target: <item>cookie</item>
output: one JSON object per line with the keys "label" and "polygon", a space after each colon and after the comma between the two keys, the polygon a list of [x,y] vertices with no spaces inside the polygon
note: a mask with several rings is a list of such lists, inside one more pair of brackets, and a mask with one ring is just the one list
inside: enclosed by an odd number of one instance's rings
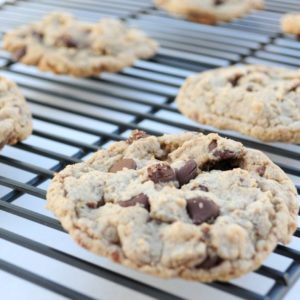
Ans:
{"label": "cookie", "polygon": [[269,253],[274,249],[278,242],[288,243],[297,225],[298,204],[296,191],[291,181],[283,171],[275,165],[261,152],[243,147],[240,143],[212,134],[206,135],[191,132],[157,137],[147,135],[141,132],[134,132],[130,139],[112,144],[107,150],[100,150],[88,161],[67,167],[55,176],[50,185],[47,195],[47,206],[58,218],[63,226],[80,245],[93,252],[110,258],[116,262],[138,270],[162,277],[179,277],[207,282],[215,280],[228,280],[258,268]]}
{"label": "cookie", "polygon": [[156,53],[158,46],[156,42],[148,37],[140,30],[127,28],[123,22],[112,19],[103,19],[97,23],[86,23],[76,20],[73,16],[63,13],[51,13],[38,22],[20,27],[6,34],[5,33],[3,47],[12,53],[13,59],[29,65],[35,65],[44,71],[51,71],[58,74],[69,74],[77,76],[89,76],[98,74],[105,71],[112,72],[116,72],[121,70],[125,67],[132,65],[134,61],[140,58],[146,59],[152,56]]}
{"label": "cookie", "polygon": [[289,34],[300,35],[300,13],[287,13],[289,14],[285,14],[281,19],[281,27],[282,31]]}
{"label": "cookie", "polygon": [[252,7],[255,9],[259,10],[264,9],[265,4],[264,1],[265,0],[252,0]]}
{"label": "cookie", "polygon": [[248,66],[235,66],[207,71],[197,75],[192,76],[185,81],[177,97],[177,105],[181,112],[190,118],[204,124],[211,125],[221,129],[229,129],[238,131],[246,135],[252,136],[264,141],[278,141],[294,143],[300,142],[300,72],[275,67],[252,65]]}
{"label": "cookie", "polygon": [[219,21],[223,21],[227,22],[240,17],[246,14],[253,9],[259,9],[263,8],[264,4],[263,0],[196,0],[155,0],[155,4],[160,8],[164,9],[174,14],[185,17],[193,21],[201,23],[210,24],[214,24]]}
{"label": "cookie", "polygon": [[30,135],[32,131],[32,125],[31,114],[26,102],[24,98],[19,89],[15,83],[3,77],[0,77],[0,149],[6,144],[14,144],[24,139]]}

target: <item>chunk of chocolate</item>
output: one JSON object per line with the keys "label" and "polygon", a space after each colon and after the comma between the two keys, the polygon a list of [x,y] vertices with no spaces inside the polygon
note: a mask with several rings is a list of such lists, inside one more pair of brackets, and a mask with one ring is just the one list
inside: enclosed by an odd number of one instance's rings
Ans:
{"label": "chunk of chocolate", "polygon": [[150,205],[148,196],[142,193],[128,200],[124,201],[119,201],[118,204],[123,207],[128,207],[132,206],[139,205],[149,211],[150,211]]}
{"label": "chunk of chocolate", "polygon": [[238,155],[234,152],[229,150],[224,149],[226,150],[215,150],[213,153],[213,155],[221,160],[225,160],[234,158]]}
{"label": "chunk of chocolate", "polygon": [[161,163],[148,167],[148,169],[147,170],[149,179],[153,181],[155,183],[164,182],[168,182],[176,179],[175,173],[173,169],[169,165]]}
{"label": "chunk of chocolate", "polygon": [[97,202],[88,202],[86,205],[91,209],[96,209],[104,205],[105,203],[104,199],[102,199]]}
{"label": "chunk of chocolate", "polygon": [[266,170],[266,166],[261,166],[256,169],[257,172],[261,177],[264,176]]}
{"label": "chunk of chocolate", "polygon": [[234,77],[229,78],[229,81],[233,87],[236,87],[237,86],[239,81],[243,76],[243,74],[237,74],[233,76]]}
{"label": "chunk of chocolate", "polygon": [[114,173],[115,173],[124,169],[124,168],[131,169],[136,169],[137,167],[136,162],[132,159],[121,159],[115,163],[110,167],[109,172]]}
{"label": "chunk of chocolate", "polygon": [[249,86],[245,89],[249,92],[253,92],[254,90],[253,86]]}
{"label": "chunk of chocolate", "polygon": [[78,47],[78,43],[77,42],[71,35],[67,34],[65,34],[61,35],[58,39],[58,43],[60,43],[64,45],[65,47],[70,48],[76,48]]}
{"label": "chunk of chocolate", "polygon": [[23,47],[18,49],[12,53],[12,59],[16,61],[18,61],[24,56],[25,56],[27,50],[26,47]]}
{"label": "chunk of chocolate", "polygon": [[219,214],[220,213],[218,205],[216,204],[212,201],[206,198],[202,197],[198,197],[196,198],[188,199],[186,208],[188,214],[192,220],[194,224],[199,225],[205,222],[214,220]]}
{"label": "chunk of chocolate", "polygon": [[207,270],[217,266],[221,264],[223,261],[220,257],[216,256],[211,256],[213,257],[208,256],[203,262],[196,266],[197,269],[203,269]]}
{"label": "chunk of chocolate", "polygon": [[215,4],[216,6],[224,4],[224,0],[215,0],[214,2],[214,6]]}
{"label": "chunk of chocolate", "polygon": [[185,165],[178,170],[176,172],[176,177],[179,183],[180,187],[188,183],[197,176],[197,164],[195,160],[190,160],[186,162]]}
{"label": "chunk of chocolate", "polygon": [[300,87],[300,83],[297,83],[293,85],[288,91],[289,92],[294,92]]}
{"label": "chunk of chocolate", "polygon": [[217,140],[212,140],[208,146],[208,149],[210,152],[216,148],[217,148]]}

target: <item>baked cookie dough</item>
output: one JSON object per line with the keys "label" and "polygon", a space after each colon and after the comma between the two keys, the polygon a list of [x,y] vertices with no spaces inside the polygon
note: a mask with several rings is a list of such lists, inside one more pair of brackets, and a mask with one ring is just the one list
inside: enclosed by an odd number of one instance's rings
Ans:
{"label": "baked cookie dough", "polygon": [[183,16],[193,21],[201,23],[210,24],[214,24],[219,21],[223,21],[227,22],[240,17],[246,14],[253,9],[262,9],[264,6],[264,0],[154,0],[155,4],[160,8],[164,9],[174,14],[178,15]]}
{"label": "baked cookie dough", "polygon": [[282,31],[289,34],[300,35],[300,12],[298,13],[289,13],[284,15],[281,19],[281,25]]}
{"label": "baked cookie dough", "polygon": [[149,136],[142,132],[134,132],[128,140],[115,143],[106,150],[100,150],[88,161],[67,167],[54,177],[47,194],[47,206],[58,218],[63,226],[80,245],[93,252],[110,258],[114,261],[138,270],[162,277],[177,277],[208,282],[215,280],[225,281],[256,269],[276,246],[278,242],[288,243],[297,226],[298,203],[295,187],[285,173],[261,152],[243,147],[240,143],[213,134],[205,135],[189,132],[158,137]]}
{"label": "baked cookie dough", "polygon": [[188,117],[201,123],[211,125],[221,129],[229,129],[238,131],[244,134],[252,136],[265,141],[278,141],[294,143],[300,143],[300,72],[274,67],[254,65],[247,66],[236,66],[211,70],[192,76],[186,80],[181,89],[177,98],[177,105],[181,112]]}
{"label": "baked cookie dough", "polygon": [[12,53],[13,59],[29,65],[37,65],[42,71],[51,71],[58,74],[69,74],[77,76],[89,76],[98,74],[105,71],[112,72],[116,72],[121,70],[125,67],[132,65],[134,61],[140,58],[146,59],[152,56],[156,53],[158,46],[156,42],[145,35],[142,31],[135,29],[129,29],[125,24],[120,21],[112,19],[103,19],[97,23],[86,23],[76,20],[73,16],[63,13],[51,13],[38,22],[20,27],[6,34],[4,38],[3,47],[7,50]]}
{"label": "baked cookie dough", "polygon": [[19,89],[15,83],[3,77],[0,77],[0,149],[7,144],[14,144],[26,138],[31,134],[32,130],[32,120],[30,111],[24,98]]}

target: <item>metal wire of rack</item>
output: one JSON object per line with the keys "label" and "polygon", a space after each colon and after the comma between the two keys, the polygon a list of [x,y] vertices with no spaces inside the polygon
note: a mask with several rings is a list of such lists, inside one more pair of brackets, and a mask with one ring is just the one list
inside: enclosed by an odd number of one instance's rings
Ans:
{"label": "metal wire of rack", "polygon": [[210,127],[197,124],[180,115],[174,103],[174,99],[181,84],[190,74],[212,68],[242,63],[260,63],[299,68],[300,43],[297,39],[280,34],[279,19],[284,12],[300,10],[300,3],[296,0],[283,1],[279,0],[267,1],[266,10],[253,13],[241,19],[214,27],[192,23],[181,19],[176,19],[154,8],[151,1],[125,0],[84,1],[28,0],[3,5],[0,10],[0,29],[2,34],[14,27],[35,19],[52,10],[62,10],[69,11],[84,20],[95,20],[105,16],[116,16],[125,20],[132,26],[137,26],[159,41],[161,48],[155,57],[147,61],[137,61],[133,67],[127,68],[118,74],[107,74],[87,79],[80,79],[40,72],[35,68],[12,62],[6,52],[0,51],[0,74],[17,82],[29,102],[34,118],[34,134],[27,140],[14,146],[5,146],[0,155],[0,255],[0,272],[1,292],[11,282],[26,283],[25,291],[30,291],[30,299],[90,299],[199,299],[198,295],[205,295],[205,299],[215,299],[221,295],[226,299],[244,298],[253,300],[282,299],[300,276],[300,228],[296,231],[293,243],[288,246],[279,245],[271,256],[260,269],[240,279],[227,283],[216,282],[208,285],[175,280],[164,281],[123,268],[86,252],[72,243],[57,220],[43,208],[47,186],[54,173],[67,165],[87,159],[94,151],[114,141],[125,139],[132,129],[141,129],[153,134],[190,130],[219,133],[242,142],[247,146],[264,151],[291,176],[300,192],[300,149],[299,145],[266,144],[230,131],[220,131]]}

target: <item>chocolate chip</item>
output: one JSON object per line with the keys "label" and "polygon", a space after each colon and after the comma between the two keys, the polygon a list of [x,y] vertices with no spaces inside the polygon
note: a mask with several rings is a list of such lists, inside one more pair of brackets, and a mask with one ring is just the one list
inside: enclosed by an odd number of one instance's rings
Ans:
{"label": "chocolate chip", "polygon": [[228,150],[224,149],[226,150],[217,150],[213,152],[213,155],[221,160],[225,160],[229,159],[236,158],[236,156],[237,156],[235,152]]}
{"label": "chocolate chip", "polygon": [[216,6],[224,4],[224,0],[215,0],[214,2],[214,6],[215,4]]}
{"label": "chocolate chip", "polygon": [[239,81],[243,76],[243,74],[237,74],[233,76],[234,77],[229,78],[229,82],[231,83],[233,87],[237,86]]}
{"label": "chocolate chip", "polygon": [[128,144],[131,144],[135,141],[149,136],[148,134],[143,131],[135,130],[134,130],[130,136],[127,141]]}
{"label": "chocolate chip", "polygon": [[154,183],[165,182],[171,181],[176,179],[174,170],[168,165],[166,164],[161,164],[158,164],[148,167],[147,172],[148,172],[148,176]]}
{"label": "chocolate chip", "polygon": [[208,148],[210,152],[216,148],[217,146],[217,140],[212,140],[208,146]]}
{"label": "chocolate chip", "polygon": [[178,170],[176,172],[176,177],[179,183],[180,187],[188,183],[197,176],[197,164],[195,160],[190,160],[186,162],[185,165]]}
{"label": "chocolate chip", "polygon": [[207,192],[209,192],[209,190],[206,186],[199,184],[199,186],[198,186],[200,190]]}
{"label": "chocolate chip", "polygon": [[146,195],[142,193],[128,200],[124,201],[122,201],[118,202],[119,205],[123,207],[127,207],[134,206],[138,204],[147,210],[150,211],[150,205],[148,196],[146,196]]}
{"label": "chocolate chip", "polygon": [[67,34],[65,34],[63,35],[58,38],[58,42],[63,44],[65,47],[72,48],[77,48],[78,46],[78,44],[71,35]]}
{"label": "chocolate chip", "polygon": [[295,92],[297,89],[298,88],[300,87],[300,83],[297,83],[291,87],[288,91],[289,92]]}
{"label": "chocolate chip", "polygon": [[20,48],[13,52],[12,55],[13,60],[18,61],[25,55],[27,50],[26,51],[26,47],[21,47],[23,48]]}
{"label": "chocolate chip", "polygon": [[105,203],[104,199],[102,199],[97,202],[88,202],[86,205],[91,209],[95,209],[100,207],[104,205]]}
{"label": "chocolate chip", "polygon": [[217,266],[221,264],[223,261],[220,257],[216,256],[210,257],[209,255],[203,262],[196,266],[197,269],[203,269],[207,270]]}
{"label": "chocolate chip", "polygon": [[257,168],[256,171],[260,176],[264,176],[266,170],[266,166],[261,166]]}
{"label": "chocolate chip", "polygon": [[110,167],[109,172],[114,173],[115,173],[124,169],[124,168],[131,169],[136,169],[137,167],[136,162],[132,159],[121,159],[115,163]]}
{"label": "chocolate chip", "polygon": [[245,89],[249,92],[253,92],[254,90],[252,86],[249,86]]}
{"label": "chocolate chip", "polygon": [[194,198],[187,200],[187,207],[186,205],[188,215],[189,215],[192,220],[194,224],[199,225],[205,222],[210,221],[211,221],[216,218],[219,214],[219,207],[212,201],[206,198],[202,197],[196,197],[198,198]]}

